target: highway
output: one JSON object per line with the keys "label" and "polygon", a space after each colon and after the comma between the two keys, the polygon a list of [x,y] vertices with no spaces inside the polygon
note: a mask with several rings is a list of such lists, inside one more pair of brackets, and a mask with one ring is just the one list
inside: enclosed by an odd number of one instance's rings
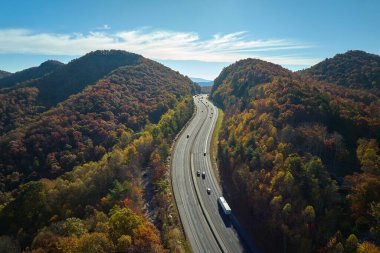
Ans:
{"label": "highway", "polygon": [[[250,252],[243,244],[230,218],[226,217],[218,206],[217,198],[222,196],[222,192],[217,182],[213,171],[209,154],[211,138],[217,119],[217,108],[208,100],[206,95],[199,95],[193,98],[196,106],[196,112],[190,123],[186,127],[178,138],[175,145],[172,160],[172,182],[174,194],[180,216],[186,236],[194,253],[215,252],[229,252],[233,253],[246,252]],[[205,172],[205,178],[197,175],[197,171]],[[207,193],[206,188],[211,188],[211,194]]]}

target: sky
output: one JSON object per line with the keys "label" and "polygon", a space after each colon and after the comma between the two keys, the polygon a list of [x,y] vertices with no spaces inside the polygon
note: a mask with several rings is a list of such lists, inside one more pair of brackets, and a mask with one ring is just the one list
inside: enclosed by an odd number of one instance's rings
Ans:
{"label": "sky", "polygon": [[118,0],[101,1],[97,0],[58,0],[52,1],[44,0],[2,1],[0,11],[0,70],[15,72],[29,67],[36,66],[49,59],[59,60],[66,63],[91,51],[101,49],[119,49],[137,53],[161,63],[190,77],[198,77],[211,80],[217,77],[223,68],[240,59],[257,58],[279,64],[291,70],[296,70],[308,67],[328,57],[351,50],[362,50],[380,55],[380,0],[321,0],[317,1],[299,0],[265,0],[260,1],[254,0]]}

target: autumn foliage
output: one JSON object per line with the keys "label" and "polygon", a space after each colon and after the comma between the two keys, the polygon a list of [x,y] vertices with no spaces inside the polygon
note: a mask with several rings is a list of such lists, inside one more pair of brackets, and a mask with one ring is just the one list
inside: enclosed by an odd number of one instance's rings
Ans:
{"label": "autumn foliage", "polygon": [[[193,114],[193,101],[190,95],[199,88],[187,78],[157,63],[141,57],[137,65],[120,67],[107,76],[45,112],[30,112],[31,116],[23,119],[13,126],[3,125],[13,129],[0,137],[0,145],[2,152],[0,159],[1,179],[0,220],[0,251],[12,247],[34,252],[150,252],[183,251],[182,233],[178,231],[179,221],[173,208],[166,161],[170,153],[170,147],[175,136]],[[7,93],[7,98],[11,99],[11,93]],[[15,102],[15,106],[24,106]],[[25,96],[30,92],[25,90]]]}
{"label": "autumn foliage", "polygon": [[238,62],[224,69],[215,82],[211,96],[214,101],[224,109],[226,115],[219,143],[219,161],[225,191],[233,210],[248,227],[265,252],[314,252],[319,251],[338,252],[339,248],[348,252],[355,252],[359,239],[379,243],[379,225],[378,220],[380,197],[378,193],[380,157],[379,147],[380,133],[380,101],[379,97],[365,90],[351,89],[339,85],[324,83],[291,72],[276,65],[258,60],[246,59]]}

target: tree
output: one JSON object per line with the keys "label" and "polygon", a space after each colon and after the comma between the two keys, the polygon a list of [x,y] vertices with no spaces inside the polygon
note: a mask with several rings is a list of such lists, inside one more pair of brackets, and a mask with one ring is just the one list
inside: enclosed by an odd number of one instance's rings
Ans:
{"label": "tree", "polygon": [[315,219],[316,216],[315,211],[313,206],[309,205],[307,206],[306,206],[303,212],[305,219],[307,223],[313,223]]}
{"label": "tree", "polygon": [[371,219],[371,223],[370,232],[372,237],[376,242],[380,242],[380,202],[372,202],[370,205],[369,216],[370,214]]}
{"label": "tree", "polygon": [[358,246],[358,239],[354,234],[350,234],[346,241],[345,246],[345,248],[344,246],[346,252],[349,253],[355,253]]}
{"label": "tree", "polygon": [[60,234],[64,236],[69,236],[74,235],[79,236],[83,234],[88,232],[88,231],[85,224],[84,223],[81,219],[73,217],[74,218],[68,218],[64,221],[60,227]]}
{"label": "tree", "polygon": [[150,224],[145,223],[147,224],[142,224],[133,230],[133,246],[134,252],[140,252],[155,253],[164,252],[164,250],[161,245],[160,238],[158,232],[153,226],[154,225]]}
{"label": "tree", "polygon": [[98,233],[94,232],[96,233],[84,234],[79,238],[78,245],[78,253],[85,253],[89,252],[106,253],[113,252],[115,247],[114,246],[112,242],[105,233]]}
{"label": "tree", "polygon": [[357,253],[380,253],[380,248],[373,244],[369,242],[366,241],[364,242],[358,246]]}
{"label": "tree", "polygon": [[356,153],[359,160],[361,164],[361,169],[365,172],[371,173],[373,174],[380,175],[380,149],[375,139],[359,139],[358,141],[358,145]]}
{"label": "tree", "polygon": [[113,208],[110,213],[111,217],[109,218],[109,222],[111,229],[111,233],[114,240],[118,240],[122,235],[132,235],[133,231],[133,229],[137,228],[139,225],[143,223],[143,218],[133,213],[133,211],[127,208]]}

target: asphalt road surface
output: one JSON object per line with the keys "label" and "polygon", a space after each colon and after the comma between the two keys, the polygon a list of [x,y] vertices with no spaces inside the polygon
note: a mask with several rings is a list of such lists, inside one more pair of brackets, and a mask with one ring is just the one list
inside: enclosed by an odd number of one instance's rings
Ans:
{"label": "asphalt road surface", "polygon": [[[228,252],[235,253],[257,251],[251,246],[252,242],[243,243],[243,238],[249,239],[241,229],[235,218],[226,216],[218,205],[217,198],[222,196],[222,192],[217,182],[213,171],[209,154],[211,138],[217,120],[218,112],[216,107],[208,100],[206,95],[199,95],[193,98],[196,106],[196,113],[191,121],[178,138],[175,145],[172,162],[172,179],[174,194],[181,220],[188,240],[194,253],[217,252]],[[210,188],[211,192],[207,194],[207,188]],[[205,172],[205,178],[202,177],[202,172]],[[198,170],[201,175],[197,175]]]}

